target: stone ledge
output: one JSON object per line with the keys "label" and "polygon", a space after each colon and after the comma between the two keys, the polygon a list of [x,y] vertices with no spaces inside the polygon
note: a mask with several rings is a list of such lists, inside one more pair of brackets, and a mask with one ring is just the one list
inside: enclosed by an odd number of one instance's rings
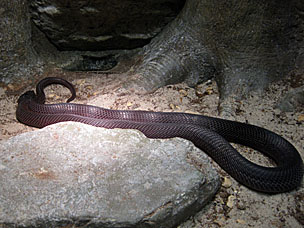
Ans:
{"label": "stone ledge", "polygon": [[[207,156],[198,149],[190,142],[179,138],[163,140],[146,138],[142,133],[134,130],[124,130],[118,129],[110,130],[77,123],[67,122],[49,126],[43,129],[22,134],[0,143],[0,224],[9,227],[21,226],[26,227],[57,227],[72,224],[77,226],[100,227],[171,227],[175,226],[200,210],[216,192],[220,183],[219,177],[211,165]],[[203,173],[198,171],[192,163],[191,159],[199,163],[202,168]]]}

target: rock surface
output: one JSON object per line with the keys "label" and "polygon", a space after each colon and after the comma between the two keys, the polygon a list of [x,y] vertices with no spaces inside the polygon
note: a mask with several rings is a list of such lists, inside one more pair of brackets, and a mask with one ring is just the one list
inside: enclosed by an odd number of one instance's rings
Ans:
{"label": "rock surface", "polygon": [[[94,227],[173,227],[198,211],[215,193],[219,187],[219,177],[212,167],[207,156],[194,146],[191,142],[181,139],[155,140],[146,138],[142,133],[132,130],[109,129],[98,128],[78,123],[59,123],[37,131],[22,134],[0,143],[0,225],[7,227],[23,226],[28,227],[55,227],[73,224],[77,226],[87,225]],[[200,171],[193,165],[199,163]]]}
{"label": "rock surface", "polygon": [[34,22],[39,29],[45,33],[48,38],[59,50],[93,50],[130,49],[143,46],[161,31],[164,26],[174,19],[183,6],[185,0],[146,0],[142,1],[126,0],[115,0],[109,1],[105,0],[85,1],[39,0],[31,1],[31,14]]}

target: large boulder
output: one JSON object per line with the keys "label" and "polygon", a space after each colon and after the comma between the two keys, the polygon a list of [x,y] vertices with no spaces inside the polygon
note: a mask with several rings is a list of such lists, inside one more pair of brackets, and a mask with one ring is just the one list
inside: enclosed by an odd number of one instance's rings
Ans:
{"label": "large boulder", "polygon": [[110,130],[77,123],[59,123],[40,130],[22,134],[0,143],[0,224],[9,227],[60,227],[73,224],[77,226],[104,227],[173,227],[197,212],[209,201],[219,188],[219,177],[211,165],[207,156],[190,142],[183,139],[172,139],[162,140],[148,139],[140,132],[133,130],[124,130],[118,129]]}

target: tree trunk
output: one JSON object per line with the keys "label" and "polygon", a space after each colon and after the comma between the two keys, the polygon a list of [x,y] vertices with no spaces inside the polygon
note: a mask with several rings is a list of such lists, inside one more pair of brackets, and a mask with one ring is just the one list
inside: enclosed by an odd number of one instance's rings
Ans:
{"label": "tree trunk", "polygon": [[0,82],[8,83],[14,80],[20,80],[20,77],[28,76],[32,75],[35,70],[37,66],[37,58],[32,48],[31,37],[31,26],[29,14],[28,0],[18,0],[14,1],[8,0],[1,0],[0,5],[0,42],[1,46],[0,57]]}
{"label": "tree trunk", "polygon": [[185,80],[191,86],[211,78],[215,77],[219,87],[221,102],[225,101],[230,97],[241,99],[252,90],[258,90],[263,91],[270,83],[283,77],[295,67],[295,60],[303,49],[303,15],[304,9],[302,1],[290,1],[272,0],[268,1],[238,0],[219,1],[209,0],[187,0],[184,8],[175,20],[170,24],[148,45],[142,51],[141,56],[133,70],[129,72],[134,78],[128,82],[127,87],[136,86],[141,88],[145,92],[149,92],[169,83],[177,83]]}

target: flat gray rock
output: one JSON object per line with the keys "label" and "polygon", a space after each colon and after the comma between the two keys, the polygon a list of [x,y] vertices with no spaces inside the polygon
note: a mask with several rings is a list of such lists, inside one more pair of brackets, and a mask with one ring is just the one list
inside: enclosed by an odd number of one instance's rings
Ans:
{"label": "flat gray rock", "polygon": [[[11,227],[19,226],[30,227],[55,227],[73,224],[78,226],[95,227],[169,227],[175,226],[200,210],[216,192],[220,184],[220,179],[206,155],[190,142],[179,138],[163,140],[153,139],[148,139],[140,131],[115,129],[111,130],[89,126],[79,123],[66,122],[49,126],[43,129],[22,134],[5,141],[0,142],[0,226]],[[198,164],[199,170],[192,164]]]}

